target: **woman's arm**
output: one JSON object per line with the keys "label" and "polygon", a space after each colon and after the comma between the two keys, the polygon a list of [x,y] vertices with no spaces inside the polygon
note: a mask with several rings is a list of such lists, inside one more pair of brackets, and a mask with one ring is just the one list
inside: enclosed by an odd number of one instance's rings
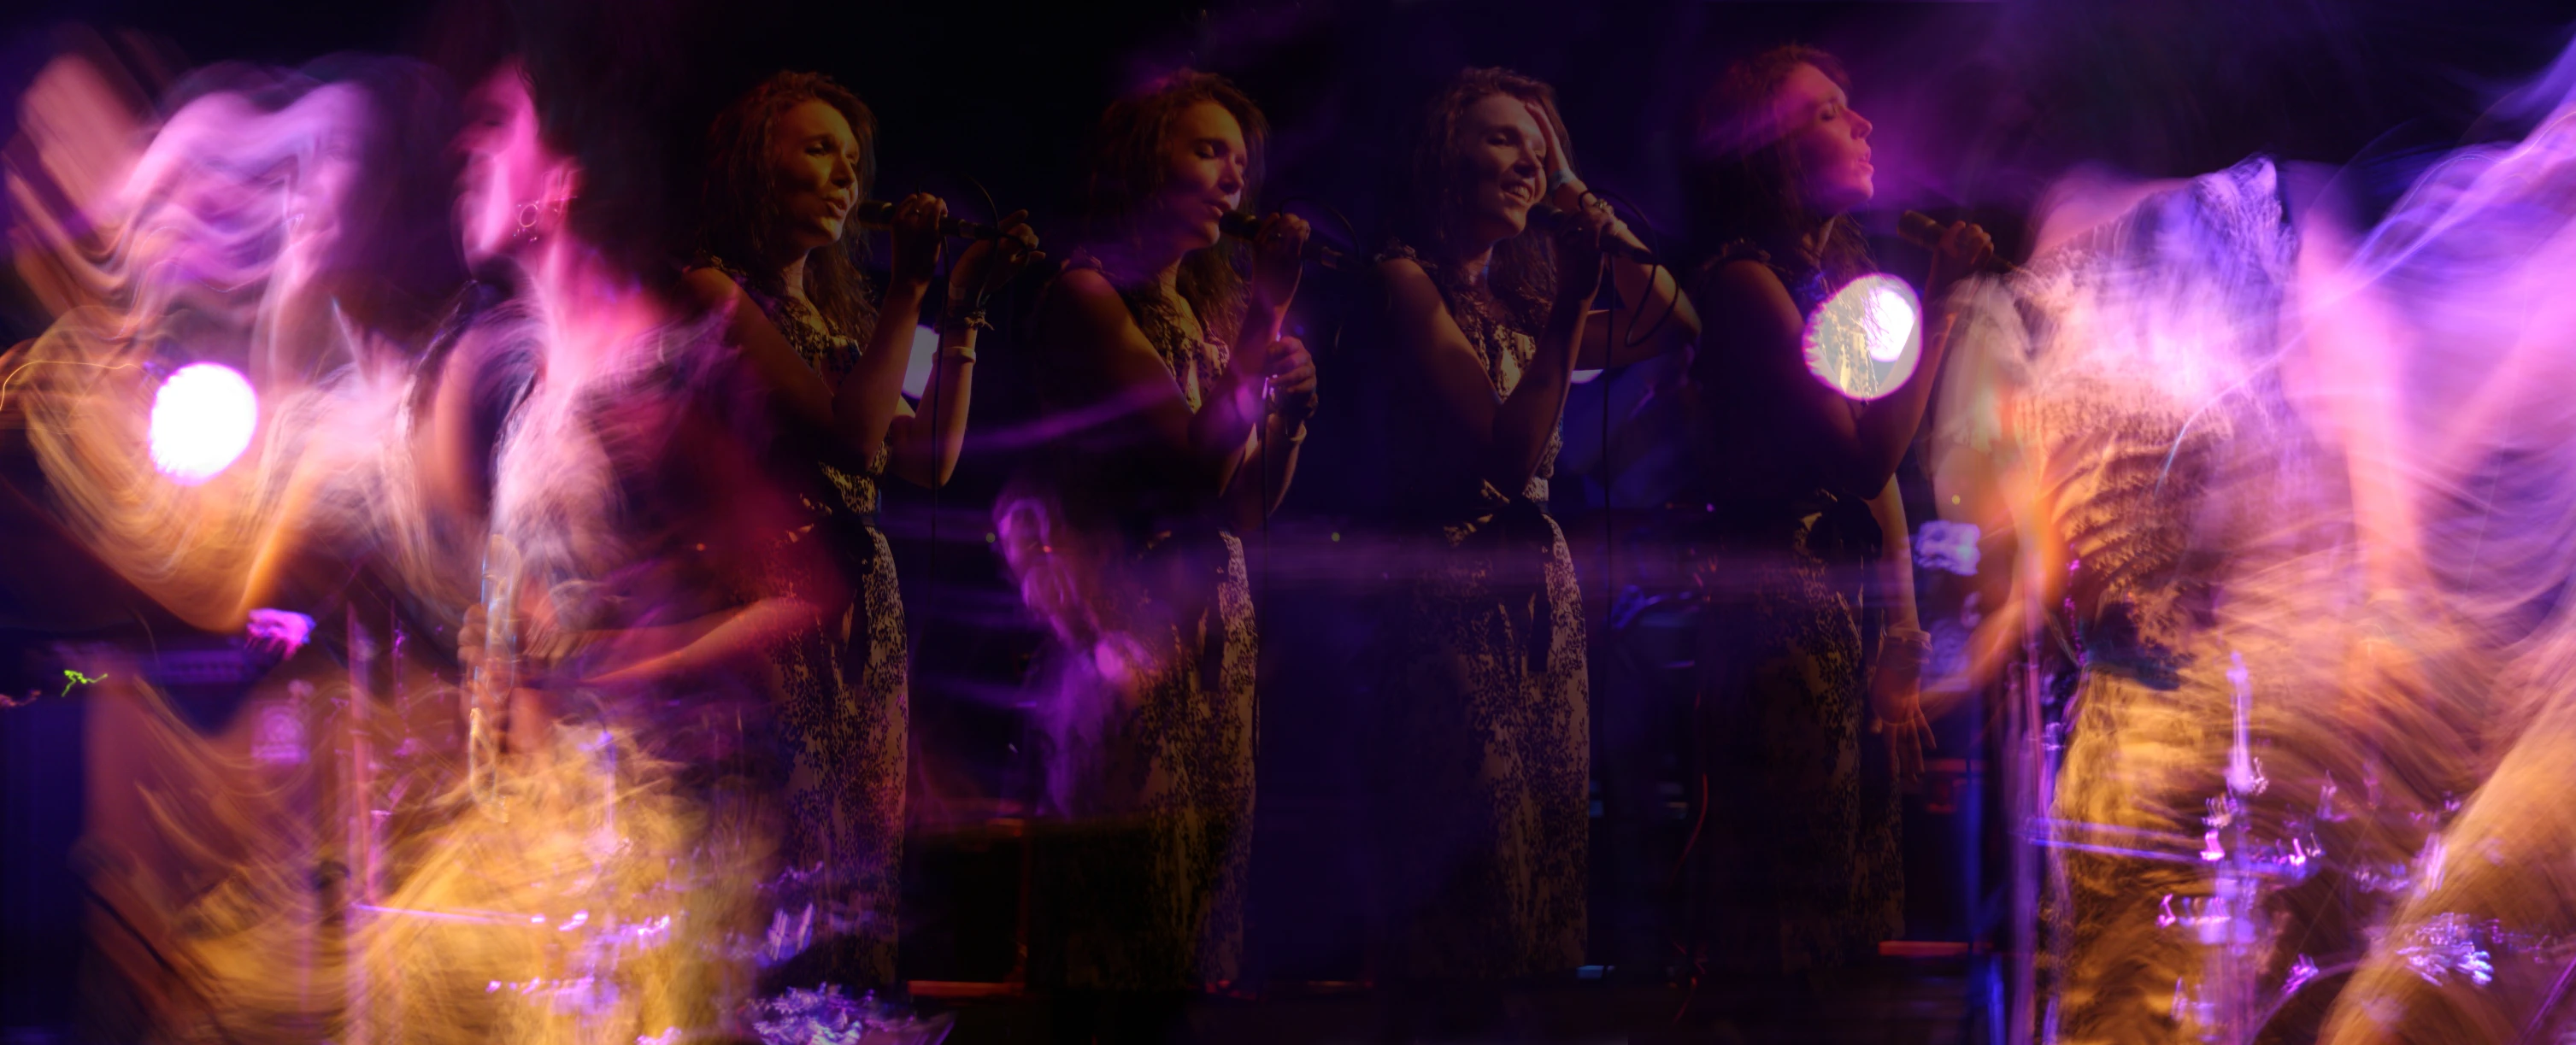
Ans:
{"label": "woman's arm", "polygon": [[1712,341],[1698,353],[1695,366],[1700,384],[1737,408],[1759,411],[1774,434],[1774,446],[1798,449],[1796,468],[1817,484],[1847,496],[1868,496],[1885,487],[1913,436],[1938,367],[1940,334],[1928,340],[1922,364],[1891,396],[1859,404],[1817,379],[1804,365],[1803,317],[1778,277],[1764,264],[1742,259],[1705,274],[1692,292],[1706,311]]}
{"label": "woman's arm", "polygon": [[[1701,331],[1699,319],[1673,272],[1668,267],[1644,265],[1625,257],[1614,258],[1609,267],[1617,296],[1624,306],[1619,313],[1586,324],[1577,368],[1598,369],[1635,363],[1694,344]],[[1572,214],[1598,213],[1606,237],[1644,251],[1645,245],[1571,169],[1565,135],[1545,106],[1531,105],[1529,111],[1547,136],[1546,161],[1549,168],[1549,205]]]}
{"label": "woman's arm", "polygon": [[944,201],[918,192],[898,203],[890,237],[894,247],[887,288],[869,341],[853,367],[840,380],[834,394],[834,432],[844,451],[871,462],[887,444],[889,430],[908,409],[902,395],[902,380],[910,357],[911,343],[933,275],[941,242],[937,223],[947,214]]}
{"label": "woman's arm", "polygon": [[1185,472],[1180,481],[1213,497],[1225,490],[1241,461],[1258,414],[1257,388],[1238,394],[1239,379],[1231,371],[1219,380],[1225,387],[1204,390],[1203,408],[1194,414],[1184,402],[1168,368],[1138,327],[1111,282],[1097,271],[1077,269],[1061,275],[1041,308],[1038,327],[1047,351],[1065,360],[1066,384],[1049,391],[1067,403],[1130,418],[1148,442],[1143,452],[1168,454]]}
{"label": "woman's arm", "polygon": [[1563,281],[1533,358],[1509,396],[1496,404],[1489,376],[1425,270],[1409,259],[1392,259],[1380,264],[1378,272],[1388,291],[1386,322],[1398,345],[1413,358],[1430,394],[1426,406],[1467,439],[1468,465],[1479,478],[1508,493],[1520,492],[1534,475],[1548,445],[1571,384],[1571,370],[1594,288]]}
{"label": "woman's arm", "polygon": [[1253,477],[1257,482],[1238,478],[1228,494],[1237,528],[1248,532],[1279,507],[1294,477],[1299,451],[1306,434],[1306,423],[1316,409],[1316,374],[1311,360],[1300,339],[1282,336],[1274,346],[1272,364],[1265,370],[1276,406],[1266,416],[1241,475]]}
{"label": "woman's arm", "polygon": [[821,448],[824,460],[854,470],[865,460],[844,448],[835,435],[835,389],[798,355],[779,330],[731,277],[711,267],[692,270],[682,281],[683,290],[699,308],[726,316],[724,338],[750,365],[750,372],[768,391],[786,430]]}
{"label": "woman's arm", "polygon": [[[1577,368],[1600,369],[1633,364],[1695,344],[1703,329],[1697,312],[1670,267],[1642,264],[1624,255],[1611,257],[1608,270],[1621,307],[1587,322]],[[1608,212],[1608,205],[1569,173],[1551,196],[1551,204],[1572,212],[1597,209],[1604,222],[1604,237],[1643,250],[1647,249],[1629,227]]]}
{"label": "woman's arm", "polygon": [[952,475],[962,451],[969,412],[978,334],[983,318],[979,303],[996,287],[1008,284],[1026,263],[1043,258],[1023,211],[1004,218],[999,241],[980,241],[968,247],[950,274],[947,308],[940,320],[938,350],[920,410],[900,408],[886,435],[892,449],[891,471],[911,483],[933,489],[944,485]]}

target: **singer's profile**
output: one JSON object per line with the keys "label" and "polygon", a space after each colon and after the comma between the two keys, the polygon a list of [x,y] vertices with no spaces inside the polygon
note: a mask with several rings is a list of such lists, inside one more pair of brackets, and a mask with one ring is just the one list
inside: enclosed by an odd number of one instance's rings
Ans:
{"label": "singer's profile", "polygon": [[906,622],[890,544],[875,524],[879,484],[889,473],[926,487],[945,483],[961,451],[984,298],[1030,258],[1036,240],[1018,213],[1003,220],[1001,238],[971,245],[951,269],[934,368],[918,411],[902,395],[905,368],[942,245],[943,202],[918,193],[896,205],[888,286],[875,295],[861,270],[866,244],[846,219],[873,186],[875,122],[868,108],[844,87],[819,74],[783,72],[758,85],[719,116],[709,133],[700,242],[703,262],[683,282],[700,304],[728,315],[723,335],[764,383],[783,433],[778,453],[802,460],[779,471],[801,477],[799,527],[774,536],[781,547],[821,534],[839,577],[805,579],[817,590],[843,593],[818,624],[771,648],[771,678],[789,769],[785,861],[811,886],[805,895],[778,898],[789,909],[812,903],[818,938],[803,956],[786,956],[786,979],[869,987],[893,982],[907,767]]}

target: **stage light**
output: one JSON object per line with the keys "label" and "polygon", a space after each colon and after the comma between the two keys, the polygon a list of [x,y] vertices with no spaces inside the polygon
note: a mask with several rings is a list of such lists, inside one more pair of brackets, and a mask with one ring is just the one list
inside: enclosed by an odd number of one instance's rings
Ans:
{"label": "stage light", "polygon": [[1885,396],[1904,384],[1918,365],[1921,342],[1920,306],[1912,288],[1896,277],[1876,273],[1853,281],[1827,301],[1810,319],[1803,339],[1808,367],[1820,380],[1853,399],[1870,400]]}
{"label": "stage light", "polygon": [[181,368],[166,381],[156,395],[149,422],[149,452],[156,467],[179,483],[191,485],[205,481],[224,470],[248,448],[257,422],[257,399],[247,379],[232,369],[213,363],[197,363]]}

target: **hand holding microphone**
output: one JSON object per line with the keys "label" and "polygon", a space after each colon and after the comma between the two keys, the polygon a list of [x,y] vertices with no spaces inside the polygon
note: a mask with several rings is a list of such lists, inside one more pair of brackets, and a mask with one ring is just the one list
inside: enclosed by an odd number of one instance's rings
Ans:
{"label": "hand holding microphone", "polygon": [[[854,205],[850,212],[852,222],[873,228],[894,228],[900,211],[900,205],[896,202],[880,200],[865,200]],[[1003,233],[997,228],[948,215],[943,208],[937,220],[937,230],[942,236],[979,240],[999,239]]]}
{"label": "hand holding microphone", "polygon": [[1264,370],[1265,397],[1292,432],[1314,414],[1318,399],[1318,380],[1311,355],[1298,337],[1283,334],[1272,342]]}
{"label": "hand holding microphone", "polygon": [[[1219,220],[1220,231],[1226,236],[1249,241],[1258,241],[1265,220],[1248,212],[1235,211],[1224,214]],[[1347,266],[1348,258],[1342,252],[1310,237],[1302,242],[1300,257],[1303,261],[1312,262],[1328,270],[1341,271]]]}
{"label": "hand holding microphone", "polygon": [[[1662,264],[1654,253],[1615,234],[1625,226],[1605,228],[1596,247],[1603,254],[1623,258],[1642,265],[1653,266]],[[1579,227],[1585,220],[1581,215],[1542,203],[1530,207],[1528,218],[1529,225],[1545,232],[1556,233]],[[1615,217],[1605,217],[1605,224],[1616,223]]]}
{"label": "hand holding microphone", "polygon": [[1931,271],[1926,283],[1927,294],[1938,294],[1960,278],[1976,271],[2009,276],[2019,269],[1995,255],[1991,237],[1981,227],[1965,222],[1952,222],[1946,225],[1920,212],[1908,210],[1900,214],[1897,227],[1900,237],[1933,253]]}

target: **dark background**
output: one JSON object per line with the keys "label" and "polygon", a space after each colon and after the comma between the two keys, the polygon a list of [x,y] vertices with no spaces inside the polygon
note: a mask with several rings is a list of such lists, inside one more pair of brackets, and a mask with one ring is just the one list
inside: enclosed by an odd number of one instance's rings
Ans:
{"label": "dark background", "polygon": [[[1974,216],[2018,250],[2027,208],[2051,179],[2080,163],[2156,178],[2203,173],[2255,153],[2350,165],[2365,205],[2382,204],[2440,149],[2517,133],[2534,113],[2489,108],[2559,55],[2576,14],[2563,5],[2501,0],[2274,4],[2218,0],[1950,3],[1449,2],[991,3],[323,2],[224,4],[174,0],[48,0],[14,6],[0,37],[0,93],[12,99],[79,26],[102,33],[146,74],[228,59],[296,66],[338,50],[416,55],[465,86],[505,54],[526,53],[563,139],[630,222],[618,231],[642,244],[678,247],[700,129],[733,96],[776,68],[822,69],[852,87],[879,115],[880,198],[918,188],[943,194],[960,214],[987,217],[979,182],[1005,210],[1026,206],[1053,247],[1073,239],[1080,142],[1105,100],[1154,72],[1185,64],[1233,76],[1264,106],[1274,127],[1269,200],[1295,197],[1328,239],[1374,245],[1380,189],[1425,93],[1462,65],[1508,65],[1555,83],[1586,180],[1629,200],[1640,228],[1679,230],[1676,120],[1729,59],[1790,40],[1834,50],[1852,70],[1854,107],[1876,121],[1881,193],[1864,220],[1882,232],[1903,207]],[[1349,869],[1336,855],[1353,795],[1344,790],[1334,652],[1351,644],[1346,588],[1302,581],[1299,552],[1338,527],[1369,448],[1324,424],[1289,509],[1255,547],[1263,575],[1268,658],[1255,942],[1274,977],[1332,979],[1355,972]],[[1006,435],[1034,403],[1007,326],[979,378],[975,440],[959,483],[936,497],[905,490],[888,504],[916,632],[917,809],[945,824],[1020,790],[1015,687],[1036,642],[982,542],[992,492],[1018,463]],[[76,696],[0,712],[0,1029],[62,1023],[73,1000],[82,907],[69,856],[79,828],[81,717]],[[0,594],[0,693],[60,682],[53,642],[175,626],[105,585],[73,594],[20,583]],[[1659,491],[1603,470],[1561,482],[1558,506],[1599,611],[1637,579],[1598,557],[1619,542],[1600,490],[1617,485],[1623,506],[1654,502]],[[1333,334],[1354,287],[1316,275],[1301,298],[1301,318],[1326,376],[1328,421],[1366,362],[1344,357]],[[1624,412],[1643,380],[1617,375],[1580,390],[1569,412],[1570,460],[1582,464],[1608,404]],[[922,925],[908,937],[908,963],[969,964],[963,922]],[[1652,686],[1625,679],[1596,687],[1597,722],[1652,721]],[[1917,902],[1920,936],[1968,933],[1967,882]],[[0,281],[0,338],[33,337],[47,320],[12,282]],[[1641,855],[1596,858],[1598,888],[1651,879]],[[0,555],[26,554],[44,538],[0,511]],[[961,864],[922,887],[924,912],[957,908],[942,884],[974,880]],[[1595,914],[1597,952],[1635,951],[1619,917]],[[1881,244],[1882,261],[1909,275],[1920,262],[1898,244]],[[0,139],[15,137],[15,104],[0,116]],[[965,859],[931,847],[919,859]],[[1605,747],[1596,766],[1630,755]]]}

